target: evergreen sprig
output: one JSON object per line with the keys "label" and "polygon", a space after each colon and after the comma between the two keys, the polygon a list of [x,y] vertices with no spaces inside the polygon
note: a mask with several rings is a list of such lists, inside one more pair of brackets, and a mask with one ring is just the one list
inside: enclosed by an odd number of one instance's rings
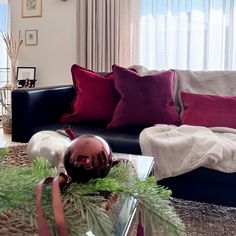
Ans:
{"label": "evergreen sprig", "polygon": [[170,199],[171,191],[157,184],[154,177],[148,177],[146,181],[137,180],[136,185],[137,199],[139,203],[139,210],[143,215],[143,224],[152,232],[164,231],[164,235],[175,235],[177,236],[184,235],[184,226],[182,222],[179,218],[174,209],[171,205]]}
{"label": "evergreen sprig", "polygon": [[[143,223],[146,228],[152,229],[152,232],[159,230],[170,236],[175,235],[184,235],[184,226],[171,205],[169,199],[170,199],[171,191],[157,184],[154,177],[150,177],[143,181],[138,178],[132,166],[129,162],[123,162],[113,167],[107,177],[89,181],[85,184],[72,183],[66,188],[62,190],[62,201],[64,208],[66,223],[68,227],[70,236],[85,235],[86,232],[91,231],[96,235],[108,236],[113,235],[112,228],[114,224],[109,217],[108,213],[102,206],[107,200],[99,193],[104,192],[116,192],[121,198],[129,196],[136,198],[139,203],[139,209],[144,219]],[[47,177],[56,175],[56,170],[50,167],[49,163],[41,158],[37,158],[30,167],[18,167],[7,165],[0,165],[0,213],[5,210],[14,209],[22,220],[36,229],[35,202],[35,188],[37,183]],[[46,187],[43,192],[42,206],[46,218],[53,234],[57,235],[54,223],[51,201],[51,187]]]}
{"label": "evergreen sprig", "polygon": [[9,151],[9,148],[7,147],[3,148],[1,148],[0,151],[0,159],[3,158],[5,158],[7,155]]}
{"label": "evergreen sprig", "polygon": [[33,203],[34,205],[35,197],[35,187],[38,182],[44,178],[48,176],[55,176],[56,170],[50,167],[49,162],[42,158],[39,158],[32,162],[32,166],[28,167],[20,167],[8,165],[0,165],[0,211],[5,209],[19,207],[19,205],[23,205],[22,206]]}

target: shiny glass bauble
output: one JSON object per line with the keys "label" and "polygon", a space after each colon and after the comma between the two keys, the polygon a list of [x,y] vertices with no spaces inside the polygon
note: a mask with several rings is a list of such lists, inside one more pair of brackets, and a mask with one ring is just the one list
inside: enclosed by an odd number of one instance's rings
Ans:
{"label": "shiny glass bauble", "polygon": [[74,181],[83,183],[95,178],[100,178],[105,177],[108,173],[112,165],[112,153],[110,148],[107,142],[102,138],[98,136],[92,135],[82,135],[71,142],[70,146],[66,150],[64,158],[64,165],[67,173]]}

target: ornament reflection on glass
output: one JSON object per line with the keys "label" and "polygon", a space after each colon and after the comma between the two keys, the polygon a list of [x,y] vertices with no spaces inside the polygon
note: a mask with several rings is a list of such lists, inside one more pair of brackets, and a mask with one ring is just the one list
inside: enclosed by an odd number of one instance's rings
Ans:
{"label": "ornament reflection on glass", "polygon": [[93,135],[83,135],[72,141],[72,142],[65,152],[64,160],[64,164],[67,174],[71,177],[73,181],[84,183],[91,179],[102,178],[106,176],[110,170],[112,166],[112,152],[107,142],[103,138]]}

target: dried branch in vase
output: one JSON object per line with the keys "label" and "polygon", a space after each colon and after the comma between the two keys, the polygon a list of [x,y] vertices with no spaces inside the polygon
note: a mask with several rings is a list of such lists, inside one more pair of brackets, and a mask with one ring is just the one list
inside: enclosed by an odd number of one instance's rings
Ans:
{"label": "dried branch in vase", "polygon": [[12,76],[12,81],[11,81],[13,90],[15,88],[16,88],[17,83],[17,79],[16,75],[17,71],[17,62],[20,48],[23,42],[23,41],[21,38],[21,31],[19,31],[18,39],[15,39],[13,35],[14,34],[3,33],[5,32],[1,31],[2,37],[5,43],[7,51],[8,56],[11,62]]}

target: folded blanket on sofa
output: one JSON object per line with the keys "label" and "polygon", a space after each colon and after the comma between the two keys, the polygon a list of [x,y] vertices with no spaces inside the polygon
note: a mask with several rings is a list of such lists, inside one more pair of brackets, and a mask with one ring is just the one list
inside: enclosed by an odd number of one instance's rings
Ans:
{"label": "folded blanket on sofa", "polygon": [[225,172],[236,172],[236,129],[226,128],[221,127],[209,128],[198,126],[183,125],[178,127],[171,125],[157,125],[145,129],[141,132],[139,140],[142,152],[143,155],[152,156],[155,158],[154,171],[155,175],[158,180],[165,178],[179,175],[187,172],[202,166]]}
{"label": "folded blanket on sofa", "polygon": [[236,96],[236,89],[235,91],[236,86],[235,71],[200,71],[180,70],[176,70],[175,77],[175,82],[174,97],[175,103],[178,109],[180,109],[180,104],[178,91],[183,91],[193,93],[206,94],[222,96]]}

